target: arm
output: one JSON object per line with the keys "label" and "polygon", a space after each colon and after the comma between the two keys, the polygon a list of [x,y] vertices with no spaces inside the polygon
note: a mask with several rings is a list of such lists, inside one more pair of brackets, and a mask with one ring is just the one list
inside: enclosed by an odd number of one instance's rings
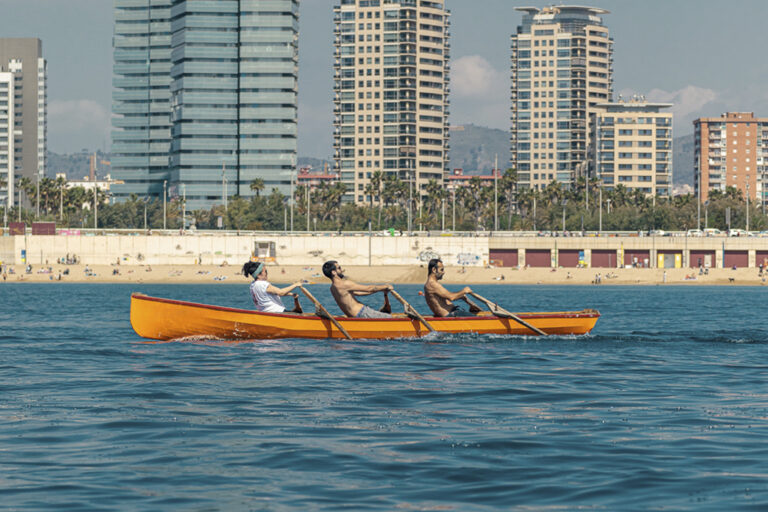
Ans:
{"label": "arm", "polygon": [[452,293],[450,292],[441,285],[437,285],[432,291],[435,295],[441,298],[448,300],[452,302],[463,298],[472,291],[470,287],[466,287],[459,291],[460,292]]}
{"label": "arm", "polygon": [[374,293],[381,292],[386,292],[390,291],[394,288],[391,284],[381,285],[363,285],[355,283],[352,283],[348,289],[351,294],[355,296],[366,296]]}
{"label": "arm", "polygon": [[266,289],[267,293],[276,294],[274,295],[282,296],[289,295],[292,291],[294,289],[302,285],[302,282],[296,282],[284,288],[278,288],[270,284]]}

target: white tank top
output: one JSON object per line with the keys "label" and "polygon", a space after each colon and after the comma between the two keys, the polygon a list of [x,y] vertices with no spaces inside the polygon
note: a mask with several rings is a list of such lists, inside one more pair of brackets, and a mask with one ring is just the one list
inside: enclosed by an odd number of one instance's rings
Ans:
{"label": "white tank top", "polygon": [[285,311],[285,307],[280,296],[271,293],[267,293],[268,281],[253,281],[250,287],[250,293],[255,305],[256,309],[263,312],[280,313]]}

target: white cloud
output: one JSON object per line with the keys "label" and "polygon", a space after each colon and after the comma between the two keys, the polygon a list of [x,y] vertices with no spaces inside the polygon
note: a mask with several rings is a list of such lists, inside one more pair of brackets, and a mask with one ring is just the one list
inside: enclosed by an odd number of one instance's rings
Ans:
{"label": "white cloud", "polygon": [[659,89],[654,89],[649,92],[647,96],[650,101],[673,103],[671,109],[675,115],[686,119],[694,113],[698,117],[704,106],[717,100],[718,98],[718,93],[711,89],[698,87],[694,85],[689,85],[676,91],[670,92]]}
{"label": "white cloud", "polygon": [[483,57],[476,55],[460,57],[451,63],[452,70],[450,78],[452,91],[455,96],[471,98],[483,98],[489,95],[497,95],[509,89],[508,81],[504,75],[498,71]]}
{"label": "white cloud", "polygon": [[105,125],[109,126],[110,113],[107,109],[95,101],[86,99],[80,99],[78,100],[55,100],[50,102],[48,106],[48,113],[49,121],[55,125],[65,125],[68,130],[79,130],[96,128],[101,130]]}

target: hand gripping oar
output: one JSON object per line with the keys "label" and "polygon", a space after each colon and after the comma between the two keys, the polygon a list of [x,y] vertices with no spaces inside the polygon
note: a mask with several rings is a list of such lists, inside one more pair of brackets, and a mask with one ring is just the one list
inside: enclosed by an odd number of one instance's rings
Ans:
{"label": "hand gripping oar", "polygon": [[302,286],[298,287],[310,300],[322,314],[318,316],[323,316],[328,319],[336,326],[339,331],[343,333],[346,338],[351,340],[352,338],[349,334],[344,328],[327,310],[307,289]]}
{"label": "hand gripping oar", "polygon": [[474,292],[470,292],[471,295],[486,304],[486,305],[495,316],[506,318],[510,318],[534,332],[540,335],[544,336],[548,335],[545,332],[531,325],[512,313],[504,309]]}
{"label": "hand gripping oar", "polygon": [[396,299],[402,303],[404,307],[407,314],[411,314],[417,318],[430,332],[436,332],[429,322],[424,319],[422,315],[417,312],[406,300],[395,291],[391,290],[390,292]]}

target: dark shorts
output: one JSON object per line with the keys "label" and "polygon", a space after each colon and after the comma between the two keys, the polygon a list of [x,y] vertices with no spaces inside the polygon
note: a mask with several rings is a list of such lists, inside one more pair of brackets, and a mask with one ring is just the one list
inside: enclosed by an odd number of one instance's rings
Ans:
{"label": "dark shorts", "polygon": [[449,313],[446,317],[474,317],[477,316],[473,313],[468,312],[463,310],[457,306],[454,306],[454,307]]}

